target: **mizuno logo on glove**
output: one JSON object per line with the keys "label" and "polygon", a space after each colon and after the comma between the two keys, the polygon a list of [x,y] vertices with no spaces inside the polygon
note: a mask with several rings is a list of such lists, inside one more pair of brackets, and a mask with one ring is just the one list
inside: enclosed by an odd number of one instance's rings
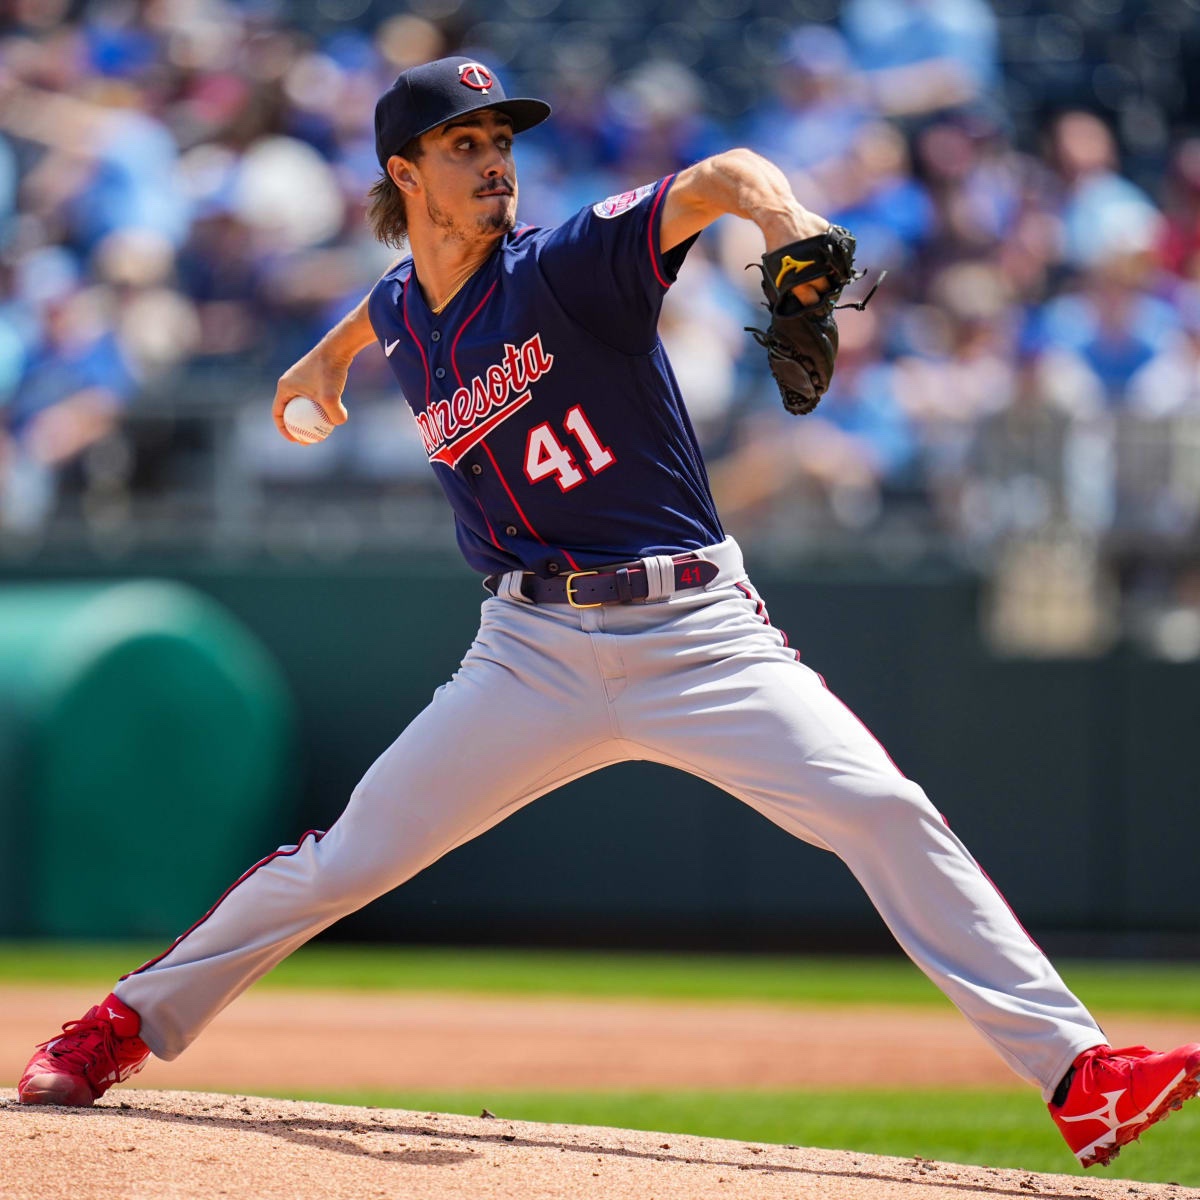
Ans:
{"label": "mizuno logo on glove", "polygon": [[798,261],[785,254],[781,262],[779,271],[775,279],[775,286],[777,290],[782,288],[783,281],[787,274],[792,271],[799,272],[813,265],[815,260]]}

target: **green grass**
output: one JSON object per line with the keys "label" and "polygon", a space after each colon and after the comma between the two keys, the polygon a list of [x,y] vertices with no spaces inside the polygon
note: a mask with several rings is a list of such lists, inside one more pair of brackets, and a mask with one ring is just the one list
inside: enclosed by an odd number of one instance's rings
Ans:
{"label": "green grass", "polygon": [[[295,954],[261,982],[263,987],[466,992],[512,995],[546,995],[797,1004],[945,1006],[945,999],[907,960],[898,956],[872,959],[680,954],[656,954],[314,945]],[[1200,966],[1176,963],[1106,963],[1070,961],[1058,964],[1068,983],[1094,1010],[1200,1016]],[[0,982],[111,985],[111,981],[160,951],[162,945],[134,944],[0,942]]]}
{"label": "green grass", "polygon": [[[921,1157],[1071,1174],[1072,1161],[1033,1090],[1008,1091],[925,1091],[512,1093],[492,1091],[445,1093],[306,1093],[302,1099],[477,1114],[484,1106],[506,1118],[625,1127]],[[943,998],[905,958],[829,959],[795,956],[669,955],[315,945],[299,951],[260,984],[266,988],[422,991],[788,1004],[947,1006]],[[1059,965],[1068,983],[1098,1012],[1200,1016],[1200,967],[1183,964],[1067,962]],[[162,945],[0,942],[0,983],[74,983],[100,988],[160,951]],[[1200,1105],[1172,1116],[1165,1130],[1151,1130],[1144,1145],[1129,1149],[1103,1177],[1200,1186]]]}
{"label": "green grass", "polygon": [[484,1106],[502,1118],[688,1133],[738,1140],[812,1146],[1045,1172],[1200,1186],[1200,1108],[1173,1114],[1164,1127],[1150,1130],[1140,1144],[1125,1149],[1113,1166],[1084,1172],[1077,1166],[1033,1091],[868,1091],[528,1093],[478,1090],[467,1092],[305,1092],[300,1098],[335,1103],[479,1115]]}

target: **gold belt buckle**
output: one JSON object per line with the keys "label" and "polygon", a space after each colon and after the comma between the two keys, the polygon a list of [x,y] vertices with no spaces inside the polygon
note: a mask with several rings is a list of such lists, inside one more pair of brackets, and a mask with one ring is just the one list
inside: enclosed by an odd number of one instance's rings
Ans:
{"label": "gold belt buckle", "polygon": [[595,570],[570,572],[565,578],[565,592],[567,601],[570,606],[577,609],[585,609],[602,606],[602,602],[588,603],[578,603],[574,598],[573,581],[584,576],[593,576],[600,573]]}

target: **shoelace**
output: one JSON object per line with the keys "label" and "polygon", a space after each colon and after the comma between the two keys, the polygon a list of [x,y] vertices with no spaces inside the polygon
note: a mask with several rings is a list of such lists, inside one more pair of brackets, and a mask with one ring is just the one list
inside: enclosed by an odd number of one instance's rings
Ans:
{"label": "shoelace", "polygon": [[1131,1068],[1134,1062],[1147,1057],[1153,1053],[1148,1047],[1139,1045],[1119,1048],[1115,1048],[1110,1052],[1090,1058],[1083,1065],[1082,1071],[1085,1085],[1090,1090],[1096,1090],[1105,1086],[1103,1081],[1106,1076],[1119,1078],[1124,1083],[1128,1083]]}
{"label": "shoelace", "polygon": [[[114,1067],[117,1061],[117,1035],[110,1022],[99,1017],[91,1018],[86,1017],[63,1024],[61,1038],[52,1038],[38,1046],[69,1067],[82,1073],[97,1060],[98,1052],[105,1054]],[[95,1035],[100,1041],[92,1040],[88,1035]]]}
{"label": "shoelace", "polygon": [[1129,1060],[1139,1060],[1149,1056],[1153,1053],[1149,1048],[1143,1045],[1139,1045],[1112,1049],[1107,1053],[1095,1055],[1086,1063],[1086,1067],[1096,1071],[1108,1069],[1123,1070],[1129,1066]]}

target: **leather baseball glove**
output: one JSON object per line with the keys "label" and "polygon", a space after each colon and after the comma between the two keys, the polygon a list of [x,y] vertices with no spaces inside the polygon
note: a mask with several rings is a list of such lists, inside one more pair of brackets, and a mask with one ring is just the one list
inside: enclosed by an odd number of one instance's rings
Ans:
{"label": "leather baseball glove", "polygon": [[[767,329],[746,328],[767,351],[769,365],[780,391],[784,407],[793,414],[807,414],[814,410],[830,384],[838,348],[838,330],[833,313],[838,308],[864,308],[887,272],[882,273],[863,301],[841,305],[837,304],[845,287],[866,272],[854,269],[855,237],[844,227],[832,226],[825,232],[767,252],[756,266],[763,272],[762,287],[771,319]],[[792,293],[793,288],[825,277],[830,285],[815,304],[805,305]]]}

